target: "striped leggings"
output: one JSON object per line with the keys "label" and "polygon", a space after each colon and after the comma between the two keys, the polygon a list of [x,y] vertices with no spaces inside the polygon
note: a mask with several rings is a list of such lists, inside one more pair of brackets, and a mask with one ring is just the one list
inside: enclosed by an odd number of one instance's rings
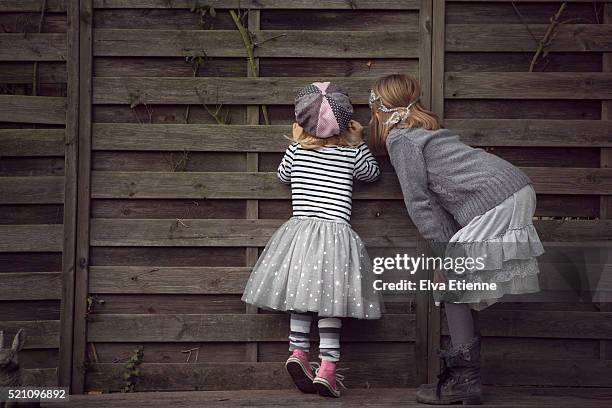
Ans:
{"label": "striped leggings", "polygon": [[[320,342],[319,347],[319,359],[336,362],[340,360],[340,338],[341,320],[338,318],[319,318],[318,322]],[[290,345],[289,350],[301,349],[308,353],[310,348],[309,335],[313,314],[291,313],[290,318],[290,332],[289,339]]]}

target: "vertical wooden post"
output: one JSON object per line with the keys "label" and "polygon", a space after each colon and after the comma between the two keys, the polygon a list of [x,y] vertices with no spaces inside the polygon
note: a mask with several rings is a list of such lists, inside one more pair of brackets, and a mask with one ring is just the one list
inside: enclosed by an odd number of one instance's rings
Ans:
{"label": "vertical wooden post", "polygon": [[[432,0],[422,0],[419,12],[419,42],[420,46],[419,55],[419,81],[421,85],[421,103],[431,110],[432,104],[432,33],[435,29],[433,18],[433,7]],[[430,319],[430,297],[428,292],[418,291],[415,300],[416,306],[415,311],[416,315],[415,376],[416,383],[423,383],[427,382],[428,376],[428,351],[430,347],[429,331]],[[428,251],[427,245],[424,239],[419,235],[416,248],[417,256]],[[418,279],[428,279],[427,270],[424,274],[419,273]]]}
{"label": "vertical wooden post", "polygon": [[[444,121],[444,88],[445,66],[444,60],[445,56],[445,0],[433,0],[433,13],[432,42],[431,85],[432,99],[431,106],[433,111],[437,114],[440,120]],[[429,295],[428,326],[427,341],[428,345],[427,354],[428,365],[427,374],[427,382],[434,382],[439,369],[439,360],[436,351],[440,348],[441,332],[441,309],[434,305],[432,297]],[[429,279],[433,279],[432,274]]]}
{"label": "vertical wooden post", "polygon": [[[260,29],[260,10],[249,10],[248,15],[248,31],[255,31]],[[260,106],[256,105],[249,105],[247,108],[247,124],[252,125],[259,125]],[[246,207],[246,219],[258,219],[258,200],[247,200]],[[250,362],[258,362],[258,346],[257,342],[253,342],[246,345],[246,359]],[[258,153],[247,153],[246,172],[258,172]],[[246,266],[250,267],[254,266],[258,258],[258,247],[248,247],[246,250]],[[258,314],[258,308],[252,305],[246,305],[246,314]],[[255,64],[258,71],[259,69],[259,59],[255,58]],[[248,77],[252,75],[247,62],[247,71]]]}
{"label": "vertical wooden post", "polygon": [[73,353],[72,386],[72,393],[83,393],[85,386],[85,353],[86,347],[88,279],[89,247],[90,200],[91,128],[92,92],[92,35],[93,13],[92,0],[80,0],[80,31],[79,47],[80,51],[79,82],[79,127],[78,150],[79,160],[78,164],[77,221],[76,271],[75,282]]}
{"label": "vertical wooden post", "polygon": [[[601,196],[600,201],[600,219],[608,219],[612,218],[612,196]],[[612,148],[601,148],[600,168],[612,168]],[[600,345],[600,358],[607,360],[612,359],[612,340],[601,340]],[[612,312],[612,295],[604,289],[601,295],[604,302],[600,303],[600,308],[602,312]],[[601,120],[612,120],[612,101],[608,100],[602,100],[602,105]],[[602,68],[603,72],[612,72],[612,52],[603,53]],[[603,24],[612,24],[612,3],[604,3]],[[609,261],[612,257],[608,255],[607,260]]]}
{"label": "vertical wooden post", "polygon": [[76,235],[78,147],[79,85],[79,31],[80,23],[78,2],[69,2],[67,6],[67,56],[66,60],[67,80],[66,126],[65,133],[65,172],[63,218],[62,281],[62,288],[60,317],[61,325],[58,372],[58,384],[63,387],[70,387],[72,374],[73,323]]}

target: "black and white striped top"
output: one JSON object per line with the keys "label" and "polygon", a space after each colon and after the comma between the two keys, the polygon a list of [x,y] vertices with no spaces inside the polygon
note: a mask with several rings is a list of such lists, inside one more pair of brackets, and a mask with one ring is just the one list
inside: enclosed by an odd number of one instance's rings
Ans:
{"label": "black and white striped top", "polygon": [[376,160],[365,143],[355,147],[328,146],[315,149],[304,149],[298,143],[293,143],[287,149],[278,169],[278,176],[282,183],[291,183],[293,212],[293,216],[306,216],[334,220],[342,220],[350,222],[352,203],[353,178],[368,182],[376,180],[381,172]]}

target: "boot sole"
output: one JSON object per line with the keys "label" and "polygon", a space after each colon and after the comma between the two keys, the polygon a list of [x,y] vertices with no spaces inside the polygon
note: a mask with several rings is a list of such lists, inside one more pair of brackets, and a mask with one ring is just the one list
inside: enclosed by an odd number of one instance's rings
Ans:
{"label": "boot sole", "polygon": [[472,397],[462,398],[448,399],[430,400],[424,399],[417,397],[416,401],[420,403],[432,405],[451,405],[455,404],[472,405],[482,405],[481,397]]}
{"label": "boot sole", "polygon": [[339,398],[341,395],[340,391],[335,390],[328,381],[322,378],[316,377],[313,382],[314,387],[317,393],[322,396],[327,397]]}
{"label": "boot sole", "polygon": [[313,377],[309,376],[307,371],[309,367],[307,368],[303,366],[300,360],[292,358],[286,361],[285,367],[292,379],[297,388],[302,392],[305,393],[313,394],[317,392],[313,384]]}

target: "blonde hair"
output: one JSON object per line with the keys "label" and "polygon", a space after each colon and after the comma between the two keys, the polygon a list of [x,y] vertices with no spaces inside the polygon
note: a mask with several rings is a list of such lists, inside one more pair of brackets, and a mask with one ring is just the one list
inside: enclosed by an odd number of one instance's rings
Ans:
{"label": "blonde hair", "polygon": [[345,132],[328,138],[320,138],[307,133],[302,127],[295,123],[293,129],[292,138],[288,138],[296,143],[300,144],[303,149],[316,149],[327,145],[350,146],[356,145],[348,137]]}
{"label": "blonde hair", "polygon": [[[393,74],[378,79],[374,84],[373,91],[380,99],[374,102],[371,107],[371,120],[369,126],[369,142],[370,146],[374,152],[382,153],[386,151],[386,140],[391,129],[398,127],[419,127],[431,130],[440,129],[440,124],[437,115],[433,112],[426,110],[418,100],[421,92],[420,86],[417,80],[407,75],[399,74]],[[392,114],[378,110],[381,102],[388,108],[406,107],[411,103],[417,101],[410,109],[410,114],[406,119],[396,124],[390,125],[385,124]]]}

